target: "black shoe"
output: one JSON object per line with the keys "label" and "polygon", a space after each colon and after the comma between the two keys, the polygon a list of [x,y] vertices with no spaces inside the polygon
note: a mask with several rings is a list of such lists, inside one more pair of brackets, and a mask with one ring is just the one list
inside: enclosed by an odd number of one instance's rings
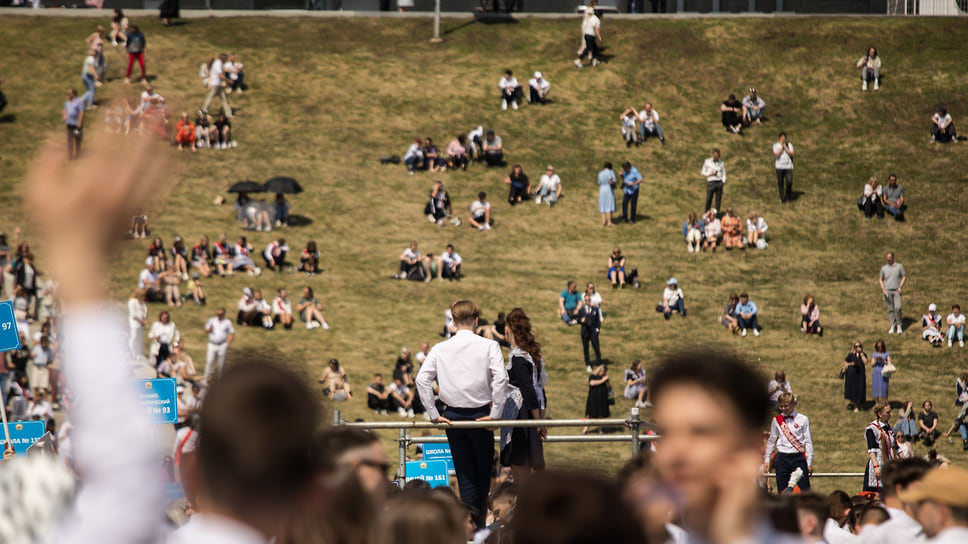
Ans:
{"label": "black shoe", "polygon": [[963,449],[964,451],[968,451],[968,439],[964,440],[963,441]]}

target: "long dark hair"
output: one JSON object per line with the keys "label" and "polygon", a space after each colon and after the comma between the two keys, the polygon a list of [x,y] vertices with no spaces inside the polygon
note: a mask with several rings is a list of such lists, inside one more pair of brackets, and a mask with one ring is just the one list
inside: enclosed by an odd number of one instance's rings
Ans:
{"label": "long dark hair", "polygon": [[515,344],[521,349],[530,355],[539,372],[542,368],[541,351],[541,345],[536,341],[532,332],[530,320],[522,308],[514,308],[507,316],[506,321],[506,325],[510,330],[513,336]]}

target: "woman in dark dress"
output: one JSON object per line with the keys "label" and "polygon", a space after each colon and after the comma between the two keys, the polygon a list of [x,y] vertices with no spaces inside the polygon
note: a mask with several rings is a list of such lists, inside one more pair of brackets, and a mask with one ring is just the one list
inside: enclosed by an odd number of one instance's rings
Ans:
{"label": "woman in dark dress", "polygon": [[[547,375],[544,370],[540,344],[536,342],[531,329],[530,320],[522,309],[516,307],[507,315],[505,332],[512,347],[509,357],[510,362],[508,367],[509,383],[508,401],[505,406],[504,419],[532,420],[544,418],[546,407],[544,388],[547,382]],[[547,427],[534,428],[504,428],[501,433],[501,464],[511,467],[514,482],[522,486],[534,471],[543,470],[545,466],[542,442],[547,436]]]}
{"label": "woman in dark dress", "polygon": [[172,20],[180,17],[180,0],[162,0],[162,1],[159,7],[160,11],[159,16],[162,19],[164,26],[171,26]]}
{"label": "woman in dark dress", "polygon": [[[609,378],[607,374],[607,367],[603,365],[598,365],[589,376],[589,390],[586,405],[586,419],[597,418],[606,418],[610,417],[610,413],[608,393],[609,385]],[[587,434],[589,427],[586,426],[582,429],[581,434]],[[601,434],[602,430],[599,426],[598,432]]]}
{"label": "woman in dark dress", "polygon": [[865,369],[868,362],[868,356],[864,351],[860,341],[856,341],[851,352],[847,355],[843,364],[844,382],[844,397],[851,402],[854,412],[858,412],[861,404],[865,401],[866,383]]}

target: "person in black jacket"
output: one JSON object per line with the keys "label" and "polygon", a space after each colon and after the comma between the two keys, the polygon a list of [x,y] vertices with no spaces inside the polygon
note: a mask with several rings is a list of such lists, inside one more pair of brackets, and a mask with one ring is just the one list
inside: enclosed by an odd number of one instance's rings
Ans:
{"label": "person in black jacket", "polygon": [[[533,420],[544,418],[547,405],[544,390],[547,380],[541,356],[541,345],[535,340],[528,317],[521,308],[515,308],[508,315],[506,321],[506,335],[513,349],[509,354],[510,365],[508,370],[509,382],[509,392],[503,415],[505,419]],[[547,437],[547,427],[506,429],[501,430],[501,464],[510,467],[515,484],[524,485],[533,472],[545,469],[542,441]]]}
{"label": "person in black jacket", "polygon": [[589,357],[589,342],[595,353],[596,361],[595,366],[602,365],[599,341],[599,334],[601,323],[600,314],[597,307],[590,306],[590,296],[586,293],[584,297],[584,303],[578,313],[578,319],[581,324],[581,335],[585,362],[587,372],[591,373],[592,367]]}

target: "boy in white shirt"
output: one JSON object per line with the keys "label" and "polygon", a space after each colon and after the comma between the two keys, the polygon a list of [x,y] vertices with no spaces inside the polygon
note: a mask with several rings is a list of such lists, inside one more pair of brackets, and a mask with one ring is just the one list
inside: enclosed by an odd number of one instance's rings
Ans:
{"label": "boy in white shirt", "polygon": [[514,110],[518,110],[517,98],[521,91],[518,81],[514,78],[511,70],[506,70],[504,75],[499,81],[499,86],[502,92],[502,97],[501,106],[502,110],[507,110],[509,102]]}
{"label": "boy in white shirt", "polygon": [[469,221],[471,225],[480,231],[491,230],[490,221],[490,217],[491,207],[490,203],[486,201],[486,193],[482,191],[478,195],[478,200],[471,203],[470,208],[471,213]]}

